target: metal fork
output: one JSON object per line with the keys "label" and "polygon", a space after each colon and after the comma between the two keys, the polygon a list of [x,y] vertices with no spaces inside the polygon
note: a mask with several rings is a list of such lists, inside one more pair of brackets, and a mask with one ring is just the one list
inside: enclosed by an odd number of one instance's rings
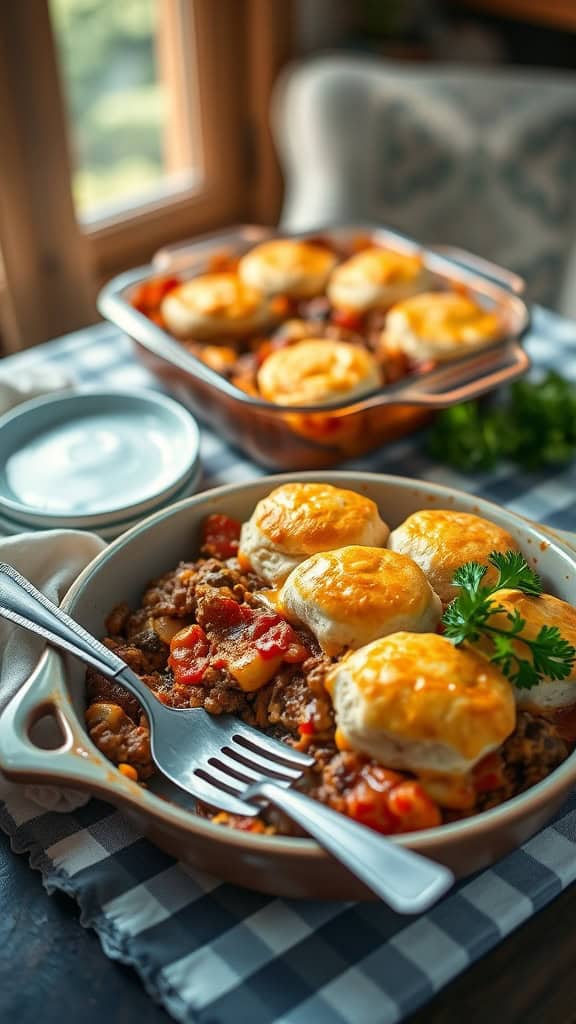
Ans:
{"label": "metal fork", "polygon": [[202,709],[174,709],[162,704],[136,674],[121,659],[43,595],[13,567],[0,563],[0,616],[46,639],[50,644],[67,651],[128,690],[141,704],[149,720],[151,749],[154,763],[173,783],[206,804],[242,816],[257,816],[263,803],[272,803],[284,812],[398,913],[422,912],[438,900],[454,882],[453,874],[446,868],[392,842],[291,787],[313,763],[313,759],[247,725],[230,715],[211,716]]}

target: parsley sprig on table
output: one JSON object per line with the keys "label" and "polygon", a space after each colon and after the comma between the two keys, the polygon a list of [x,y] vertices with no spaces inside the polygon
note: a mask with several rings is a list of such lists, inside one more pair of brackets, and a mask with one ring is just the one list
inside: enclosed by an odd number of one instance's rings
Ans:
{"label": "parsley sprig on table", "polygon": [[[465,642],[472,644],[488,640],[491,648],[490,661],[496,664],[515,686],[521,689],[530,689],[545,678],[557,680],[564,679],[569,675],[576,658],[576,648],[563,638],[556,626],[543,625],[536,636],[531,638],[524,633],[526,622],[517,610],[509,611],[493,599],[494,592],[504,588],[517,589],[530,596],[538,596],[542,591],[542,583],[538,575],[528,565],[520,553],[508,551],[504,553],[492,552],[488,561],[498,572],[497,581],[492,585],[482,584],[488,567],[472,561],[461,566],[454,575],[452,582],[462,590],[446,609],[442,620],[445,628],[445,635],[459,645]],[[497,614],[505,615],[506,626],[493,624],[490,620]],[[528,657],[524,658],[518,652],[518,641],[525,645]]]}
{"label": "parsley sprig on table", "polygon": [[438,460],[464,472],[484,471],[493,468],[500,460],[510,460],[530,470],[566,463],[576,455],[576,386],[556,372],[550,371],[541,380],[525,379],[515,382],[496,403],[476,400],[460,404],[443,410],[438,414],[429,436],[429,451]]}

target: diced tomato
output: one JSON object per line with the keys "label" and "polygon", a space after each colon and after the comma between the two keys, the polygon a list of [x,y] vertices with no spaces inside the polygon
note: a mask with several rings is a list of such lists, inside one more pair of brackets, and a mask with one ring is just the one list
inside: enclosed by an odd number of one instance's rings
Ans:
{"label": "diced tomato", "polygon": [[273,298],[272,303],[272,307],[274,315],[279,318],[288,318],[290,314],[294,311],[294,304],[288,296],[278,295]]}
{"label": "diced tomato", "polygon": [[156,297],[158,305],[166,295],[177,287],[181,282],[179,277],[175,276],[171,276],[160,280],[155,284],[157,289],[155,299]]}
{"label": "diced tomato", "polygon": [[218,599],[211,602],[208,614],[203,621],[207,628],[213,628],[219,631],[239,625],[243,620],[243,615],[242,608],[248,606],[243,606],[231,598],[223,597],[218,597]]}
{"label": "diced tomato", "polygon": [[295,662],[304,660],[308,654],[305,648],[298,642],[296,634],[290,625],[278,616],[269,616],[264,629],[258,626],[258,636],[256,637],[255,648],[264,659],[272,658],[281,655],[290,655],[290,661]]}
{"label": "diced tomato", "polygon": [[199,643],[207,643],[207,638],[205,633],[200,626],[196,624],[192,624],[181,630],[172,637],[171,644],[171,654],[175,649],[190,650],[195,650]]}
{"label": "diced tomato", "polygon": [[399,831],[406,832],[439,826],[442,820],[439,808],[418,782],[407,780],[393,788],[389,796],[388,804],[391,811],[398,819],[400,823]]}
{"label": "diced tomato", "polygon": [[392,834],[432,827],[441,824],[441,815],[438,807],[418,782],[406,779],[397,773],[378,765],[369,764],[362,771],[360,777],[346,798],[346,813],[360,823],[384,834]]}
{"label": "diced tomato", "polygon": [[242,831],[259,834],[265,834],[267,830],[265,824],[258,818],[235,816],[230,816],[229,823],[232,827]]}
{"label": "diced tomato", "polygon": [[159,277],[145,282],[138,287],[133,294],[131,301],[132,306],[150,318],[157,319],[161,302],[168,293],[180,284],[180,279],[174,275],[167,277]]}
{"label": "diced tomato", "polygon": [[473,771],[473,786],[476,793],[481,793],[490,792],[503,786],[505,782],[504,767],[501,756],[498,752],[493,752],[482,759],[475,767]]}
{"label": "diced tomato", "polygon": [[223,560],[233,557],[237,554],[240,534],[240,523],[228,516],[220,514],[212,514],[205,519],[202,528],[202,551],[210,556]]}
{"label": "diced tomato", "polygon": [[158,326],[163,328],[165,325],[164,319],[160,312],[151,312],[147,314],[150,320]]}
{"label": "diced tomato", "polygon": [[365,781],[355,789],[354,798],[347,801],[347,814],[359,823],[384,834],[393,834],[396,830],[396,819],[389,809],[387,800],[378,797]]}
{"label": "diced tomato", "polygon": [[310,736],[315,733],[315,729],[314,724],[311,720],[307,722],[304,722],[299,725],[298,728],[299,733],[303,736]]}
{"label": "diced tomato", "polygon": [[279,623],[287,626],[288,624],[281,620],[277,614],[273,612],[264,611],[260,612],[250,609],[253,613],[254,618],[245,620],[251,623],[251,637],[257,640],[263,637],[274,627]]}
{"label": "diced tomato", "polygon": [[352,310],[334,310],[331,317],[333,323],[348,330],[355,331],[361,330],[363,323],[363,319],[362,314]]}
{"label": "diced tomato", "polygon": [[310,652],[300,641],[292,627],[276,613],[242,604],[228,597],[218,597],[211,600],[199,615],[201,625],[192,625],[176,634],[171,641],[171,651],[168,663],[173,670],[176,683],[194,684],[201,682],[209,665],[215,669],[226,669],[236,680],[242,689],[251,690],[260,688],[274,675],[282,662],[297,663],[305,661]]}
{"label": "diced tomato", "polygon": [[238,263],[238,258],[234,256],[231,252],[222,251],[212,255],[208,261],[207,272],[212,273],[230,273],[236,270]]}
{"label": "diced tomato", "polygon": [[396,831],[396,817],[390,812],[387,796],[389,791],[402,778],[398,774],[375,765],[369,765],[362,772],[358,780],[346,797],[346,813],[360,823],[384,834],[390,834]]}
{"label": "diced tomato", "polygon": [[201,683],[209,664],[209,642],[207,636],[200,626],[194,624],[175,634],[170,643],[170,655],[167,663],[174,673],[174,679],[177,684],[188,684],[192,685]]}
{"label": "diced tomato", "polygon": [[303,662],[309,655],[308,650],[300,643],[294,629],[278,615],[270,615],[265,630],[260,633],[260,627],[257,627],[260,634],[255,640],[254,646],[263,659],[267,660],[282,655],[284,660],[294,663]]}
{"label": "diced tomato", "polygon": [[278,614],[263,609],[253,608],[245,604],[239,604],[232,599],[223,597],[211,604],[209,620],[204,621],[205,626],[228,631],[228,639],[233,632],[235,656],[241,654],[241,649],[244,645],[256,651],[265,661],[282,655],[285,660],[295,663],[303,661],[309,656],[309,652],[300,642],[293,628]]}

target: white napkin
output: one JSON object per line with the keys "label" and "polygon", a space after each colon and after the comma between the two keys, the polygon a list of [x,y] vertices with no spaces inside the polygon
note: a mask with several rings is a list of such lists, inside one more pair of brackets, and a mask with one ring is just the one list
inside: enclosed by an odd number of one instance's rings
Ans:
{"label": "white napkin", "polygon": [[[52,530],[35,533],[26,533],[0,540],[0,561],[12,565],[53,601],[58,604],[78,574],[106,545],[102,539],[91,533],[69,530]],[[0,619],[0,714],[10,699],[29,677],[43,651],[44,641],[5,620]],[[85,802],[86,798],[79,793],[54,787],[28,786],[25,794],[46,809],[68,811]],[[6,792],[7,782],[2,780],[0,796]]]}
{"label": "white napkin", "polygon": [[0,416],[20,403],[39,396],[61,391],[69,390],[72,386],[72,381],[69,375],[59,369],[43,364],[42,366],[19,369],[17,375],[12,372],[0,371]]}

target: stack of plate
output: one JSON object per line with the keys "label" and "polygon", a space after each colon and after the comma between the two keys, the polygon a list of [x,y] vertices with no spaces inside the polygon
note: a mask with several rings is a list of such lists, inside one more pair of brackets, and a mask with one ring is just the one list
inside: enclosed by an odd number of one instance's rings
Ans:
{"label": "stack of plate", "polygon": [[200,476],[199,431],[193,416],[174,400],[152,391],[62,393],[28,401],[0,418],[0,533],[8,534],[57,528],[91,530],[110,540],[153,512],[196,491]]}

